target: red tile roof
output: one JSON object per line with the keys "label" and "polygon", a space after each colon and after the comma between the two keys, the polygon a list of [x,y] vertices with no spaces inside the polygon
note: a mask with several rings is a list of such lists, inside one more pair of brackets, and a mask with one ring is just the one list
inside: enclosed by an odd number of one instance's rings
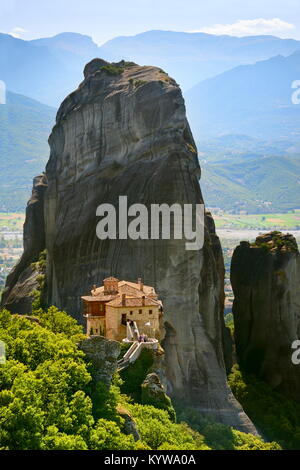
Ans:
{"label": "red tile roof", "polygon": [[[143,285],[143,290],[141,290],[140,285],[141,284],[128,281],[119,281],[113,277],[105,279],[109,281],[118,281],[118,293],[110,294],[105,293],[104,286],[99,287],[91,291],[91,296],[85,296],[81,299],[87,302],[106,302],[108,306],[117,307],[123,307],[122,300],[122,296],[126,295],[126,306],[132,307],[155,306],[159,306],[163,304],[157,297],[154,287],[145,285]],[[143,296],[145,299],[145,305],[143,305]]]}
{"label": "red tile roof", "polygon": [[[140,297],[127,297],[126,300],[126,307],[143,307],[158,306],[162,304],[158,301],[147,297],[145,299],[145,303],[143,306],[143,299]],[[120,295],[115,298],[115,299],[111,301],[107,304],[108,306],[117,307],[124,307],[123,303],[122,302],[122,296]]]}

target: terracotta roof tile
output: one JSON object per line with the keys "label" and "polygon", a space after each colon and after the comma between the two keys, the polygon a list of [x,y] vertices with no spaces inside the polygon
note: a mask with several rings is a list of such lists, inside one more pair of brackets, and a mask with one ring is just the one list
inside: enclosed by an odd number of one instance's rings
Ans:
{"label": "terracotta roof tile", "polygon": [[107,295],[101,294],[103,295],[93,296],[85,296],[81,297],[81,299],[89,302],[93,301],[96,302],[103,301],[107,302],[113,300],[118,295]]}
{"label": "terracotta roof tile", "polygon": [[[127,297],[126,300],[126,307],[141,307],[160,306],[161,302],[148,297],[145,298],[145,305],[143,305],[143,301],[142,297]],[[123,307],[122,300],[122,296],[118,295],[115,299],[111,301],[107,304],[108,306],[117,307]]]}
{"label": "terracotta roof tile", "polygon": [[[135,291],[135,295],[137,296],[141,295],[142,297],[143,295],[150,296],[156,298],[157,298],[157,295],[153,286],[143,285],[143,291],[140,290],[140,285],[137,283],[132,282],[122,280],[124,281],[118,281],[118,286],[119,292],[128,293],[130,289]],[[98,296],[104,293],[104,286],[100,286],[102,287],[97,287],[96,289],[91,291],[92,296]],[[115,278],[109,278],[106,280],[118,280]]]}

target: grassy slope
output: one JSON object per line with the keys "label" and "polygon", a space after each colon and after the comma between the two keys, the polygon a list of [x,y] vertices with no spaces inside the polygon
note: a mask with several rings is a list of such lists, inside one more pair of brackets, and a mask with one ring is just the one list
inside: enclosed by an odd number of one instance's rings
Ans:
{"label": "grassy slope", "polygon": [[47,140],[55,119],[55,109],[23,96],[12,93],[7,93],[7,105],[0,105],[0,210],[5,211],[19,211],[23,210],[29,197],[33,178],[43,170],[47,161],[49,153],[49,149]]}
{"label": "grassy slope", "polygon": [[300,228],[300,210],[295,210],[297,211],[286,213],[271,213],[253,214],[239,215],[224,213],[222,214],[214,215],[214,218],[217,228],[244,229],[263,230],[277,229],[280,230],[294,230]]}
{"label": "grassy slope", "polygon": [[246,210],[253,213],[270,211],[271,212],[280,212],[289,210],[299,208],[300,194],[300,159],[284,156],[278,157],[262,157],[241,162],[207,162],[202,165],[202,177],[201,184],[206,204],[211,207],[219,207],[225,210]]}

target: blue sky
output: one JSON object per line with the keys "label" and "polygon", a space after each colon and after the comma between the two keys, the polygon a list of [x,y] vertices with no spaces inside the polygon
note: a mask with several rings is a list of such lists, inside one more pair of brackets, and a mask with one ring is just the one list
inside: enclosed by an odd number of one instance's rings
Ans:
{"label": "blue sky", "polygon": [[71,31],[90,35],[99,44],[119,35],[132,35],[152,29],[158,29],[180,31],[204,31],[216,34],[248,35],[259,34],[272,34],[282,37],[291,37],[300,39],[300,4],[298,0],[169,0],[52,0],[0,0],[0,32],[9,33],[24,39],[30,39],[55,35],[60,32]]}

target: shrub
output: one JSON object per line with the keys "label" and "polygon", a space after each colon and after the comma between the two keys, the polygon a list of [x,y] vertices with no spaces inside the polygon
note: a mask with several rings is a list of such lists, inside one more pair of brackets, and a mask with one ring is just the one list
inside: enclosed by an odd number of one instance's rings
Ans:
{"label": "shrub", "polygon": [[130,365],[127,369],[123,370],[120,374],[123,382],[120,388],[122,393],[127,395],[131,397],[136,403],[141,403],[141,394],[142,390],[141,387],[147,375],[148,370],[149,370],[153,363],[153,354],[151,350],[144,349],[141,353],[139,358],[135,363]]}
{"label": "shrub", "polygon": [[108,75],[115,76],[121,75],[124,71],[124,68],[119,66],[115,66],[115,65],[110,64],[101,67],[101,70],[107,73]]}
{"label": "shrub", "polygon": [[236,365],[229,377],[229,384],[234,394],[252,420],[266,437],[277,442],[285,449],[300,449],[300,405],[288,399],[279,393],[273,390],[265,383],[252,376],[240,371]]}

